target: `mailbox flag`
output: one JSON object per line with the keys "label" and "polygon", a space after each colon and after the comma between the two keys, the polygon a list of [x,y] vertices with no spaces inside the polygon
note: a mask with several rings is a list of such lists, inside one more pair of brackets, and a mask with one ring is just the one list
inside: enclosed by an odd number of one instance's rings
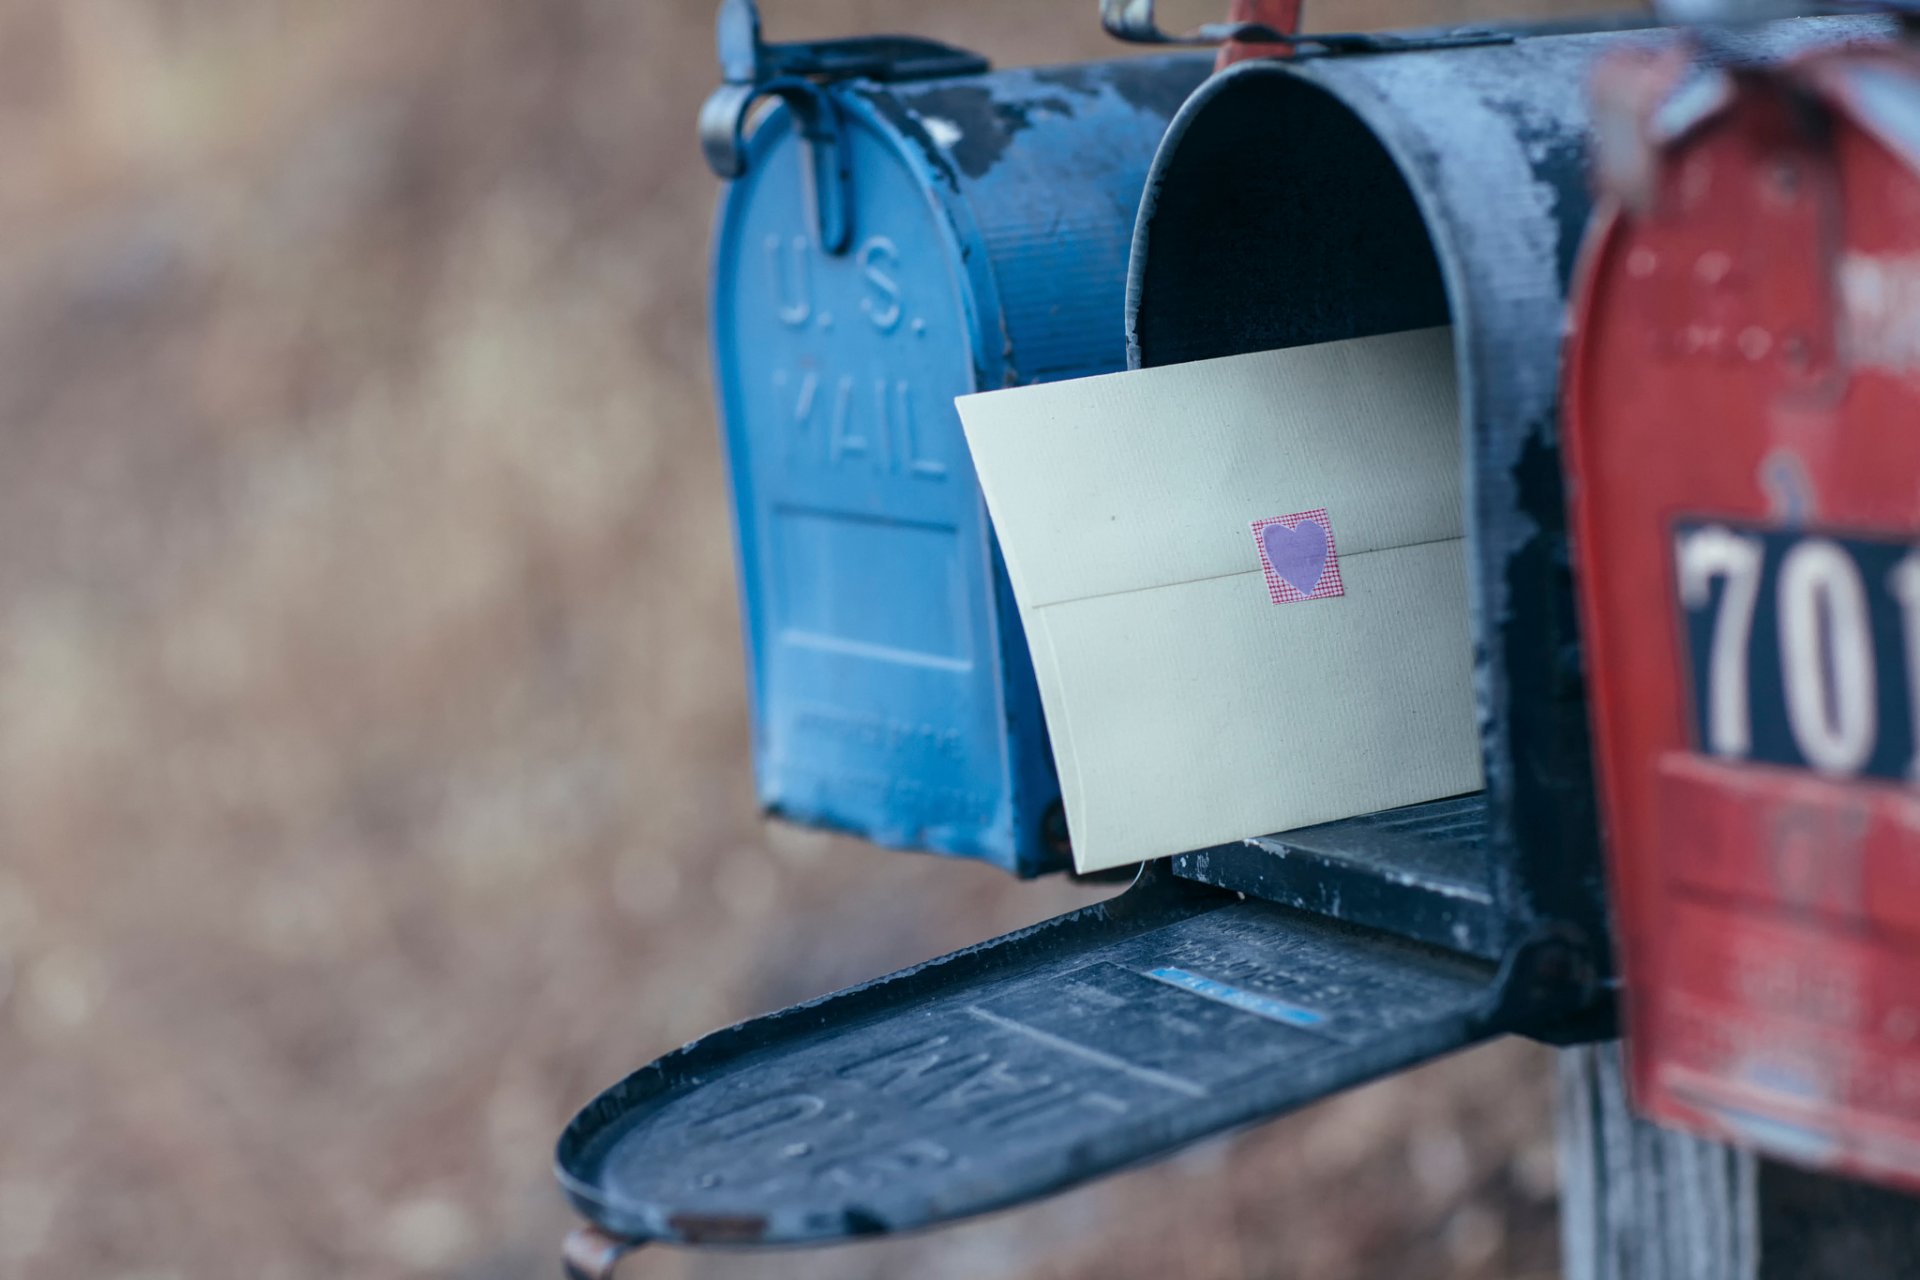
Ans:
{"label": "mailbox flag", "polygon": [[1033,654],[1078,868],[1091,871],[1476,790],[1483,784],[1471,678],[1458,410],[1450,330],[1444,326],[968,396],[957,401]]}

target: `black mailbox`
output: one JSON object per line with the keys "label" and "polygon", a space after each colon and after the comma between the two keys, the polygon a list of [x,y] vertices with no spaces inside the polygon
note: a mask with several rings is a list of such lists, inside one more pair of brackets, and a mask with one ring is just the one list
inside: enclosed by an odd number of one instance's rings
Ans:
{"label": "black mailbox", "polygon": [[1148,181],[1129,279],[1128,328],[1131,363],[1144,367],[1452,324],[1460,391],[1476,697],[1487,787],[1483,793],[1177,857],[1174,874],[1266,897],[1495,963],[1529,941],[1552,938],[1592,973],[1602,968],[1605,933],[1574,608],[1557,458],[1557,362],[1566,284],[1587,216],[1585,79],[1596,54],[1630,36],[1590,33],[1420,53],[1246,64],[1204,86],[1176,118]]}
{"label": "black mailbox", "polygon": [[[1584,34],[1447,33],[1430,38],[1322,38],[1293,60],[1243,62],[1207,82],[1178,114],[1152,168],[1136,234],[1127,314],[1134,363],[1151,366],[1451,323],[1457,341],[1479,721],[1486,792],[1192,853],[1149,866],[1130,891],[1107,903],[708,1037],[633,1074],[579,1114],[559,1146],[560,1177],[607,1253],[643,1240],[774,1244],[833,1239],[929,1225],[1040,1196],[1501,1032],[1562,1040],[1607,1033],[1610,1010],[1605,915],[1557,450],[1558,374],[1565,290],[1587,215],[1585,79],[1597,57],[1642,36],[1619,31]],[[1741,39],[1758,58],[1849,35],[1851,24],[1825,20],[1783,24]]]}

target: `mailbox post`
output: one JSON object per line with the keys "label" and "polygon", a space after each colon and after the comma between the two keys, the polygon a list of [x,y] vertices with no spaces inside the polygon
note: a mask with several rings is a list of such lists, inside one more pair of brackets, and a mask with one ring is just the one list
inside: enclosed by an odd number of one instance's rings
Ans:
{"label": "mailbox post", "polygon": [[1905,1194],[1849,1178],[1811,1172],[1677,1129],[1655,1125],[1633,1112],[1620,1047],[1611,1043],[1565,1050],[1561,1055],[1560,1104],[1562,1269],[1566,1280],[1905,1280],[1920,1254],[1920,1205]]}

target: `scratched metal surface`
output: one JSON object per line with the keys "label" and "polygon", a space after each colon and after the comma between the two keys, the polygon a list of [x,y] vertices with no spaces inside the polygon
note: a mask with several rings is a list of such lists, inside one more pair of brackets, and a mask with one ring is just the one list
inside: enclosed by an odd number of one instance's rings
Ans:
{"label": "scratched metal surface", "polygon": [[[982,386],[1013,385],[1074,377],[1125,368],[1124,290],[1135,215],[1149,164],[1164,127],[1212,67],[1210,55],[1183,55],[1010,70],[992,78],[873,89],[866,95],[924,149],[929,165],[962,197],[992,274],[1001,340],[980,352]],[[939,146],[931,135],[936,128],[951,141]]]}
{"label": "scratched metal surface", "polygon": [[1507,928],[1496,912],[1486,859],[1487,815],[1484,793],[1379,813],[1182,854],[1172,861],[1176,875],[1396,933],[1430,944],[1490,959],[1499,958],[1506,944]]}

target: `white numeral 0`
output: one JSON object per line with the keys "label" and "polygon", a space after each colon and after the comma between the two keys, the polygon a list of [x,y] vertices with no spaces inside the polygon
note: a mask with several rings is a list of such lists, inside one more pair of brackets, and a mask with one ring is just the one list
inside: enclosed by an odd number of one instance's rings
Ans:
{"label": "white numeral 0", "polygon": [[1691,610],[1703,609],[1710,602],[1712,579],[1723,576],[1728,582],[1713,626],[1708,665],[1707,747],[1714,754],[1737,759],[1751,751],[1751,726],[1748,687],[1748,655],[1762,563],[1762,547],[1757,538],[1735,535],[1724,527],[1714,526],[1690,532],[1680,541],[1677,554],[1682,602]]}
{"label": "white numeral 0", "polygon": [[[1906,667],[1909,690],[1911,724],[1920,729],[1920,553],[1908,555],[1890,575],[1891,592],[1902,606],[1906,649]],[[1920,780],[1920,749],[1917,749],[1908,769],[1909,777]]]}
{"label": "white numeral 0", "polygon": [[1782,667],[1789,726],[1801,753],[1817,771],[1836,774],[1855,774],[1871,755],[1877,735],[1874,657],[1864,587],[1852,558],[1831,539],[1810,539],[1796,544],[1781,563],[1778,590],[1778,614]]}

